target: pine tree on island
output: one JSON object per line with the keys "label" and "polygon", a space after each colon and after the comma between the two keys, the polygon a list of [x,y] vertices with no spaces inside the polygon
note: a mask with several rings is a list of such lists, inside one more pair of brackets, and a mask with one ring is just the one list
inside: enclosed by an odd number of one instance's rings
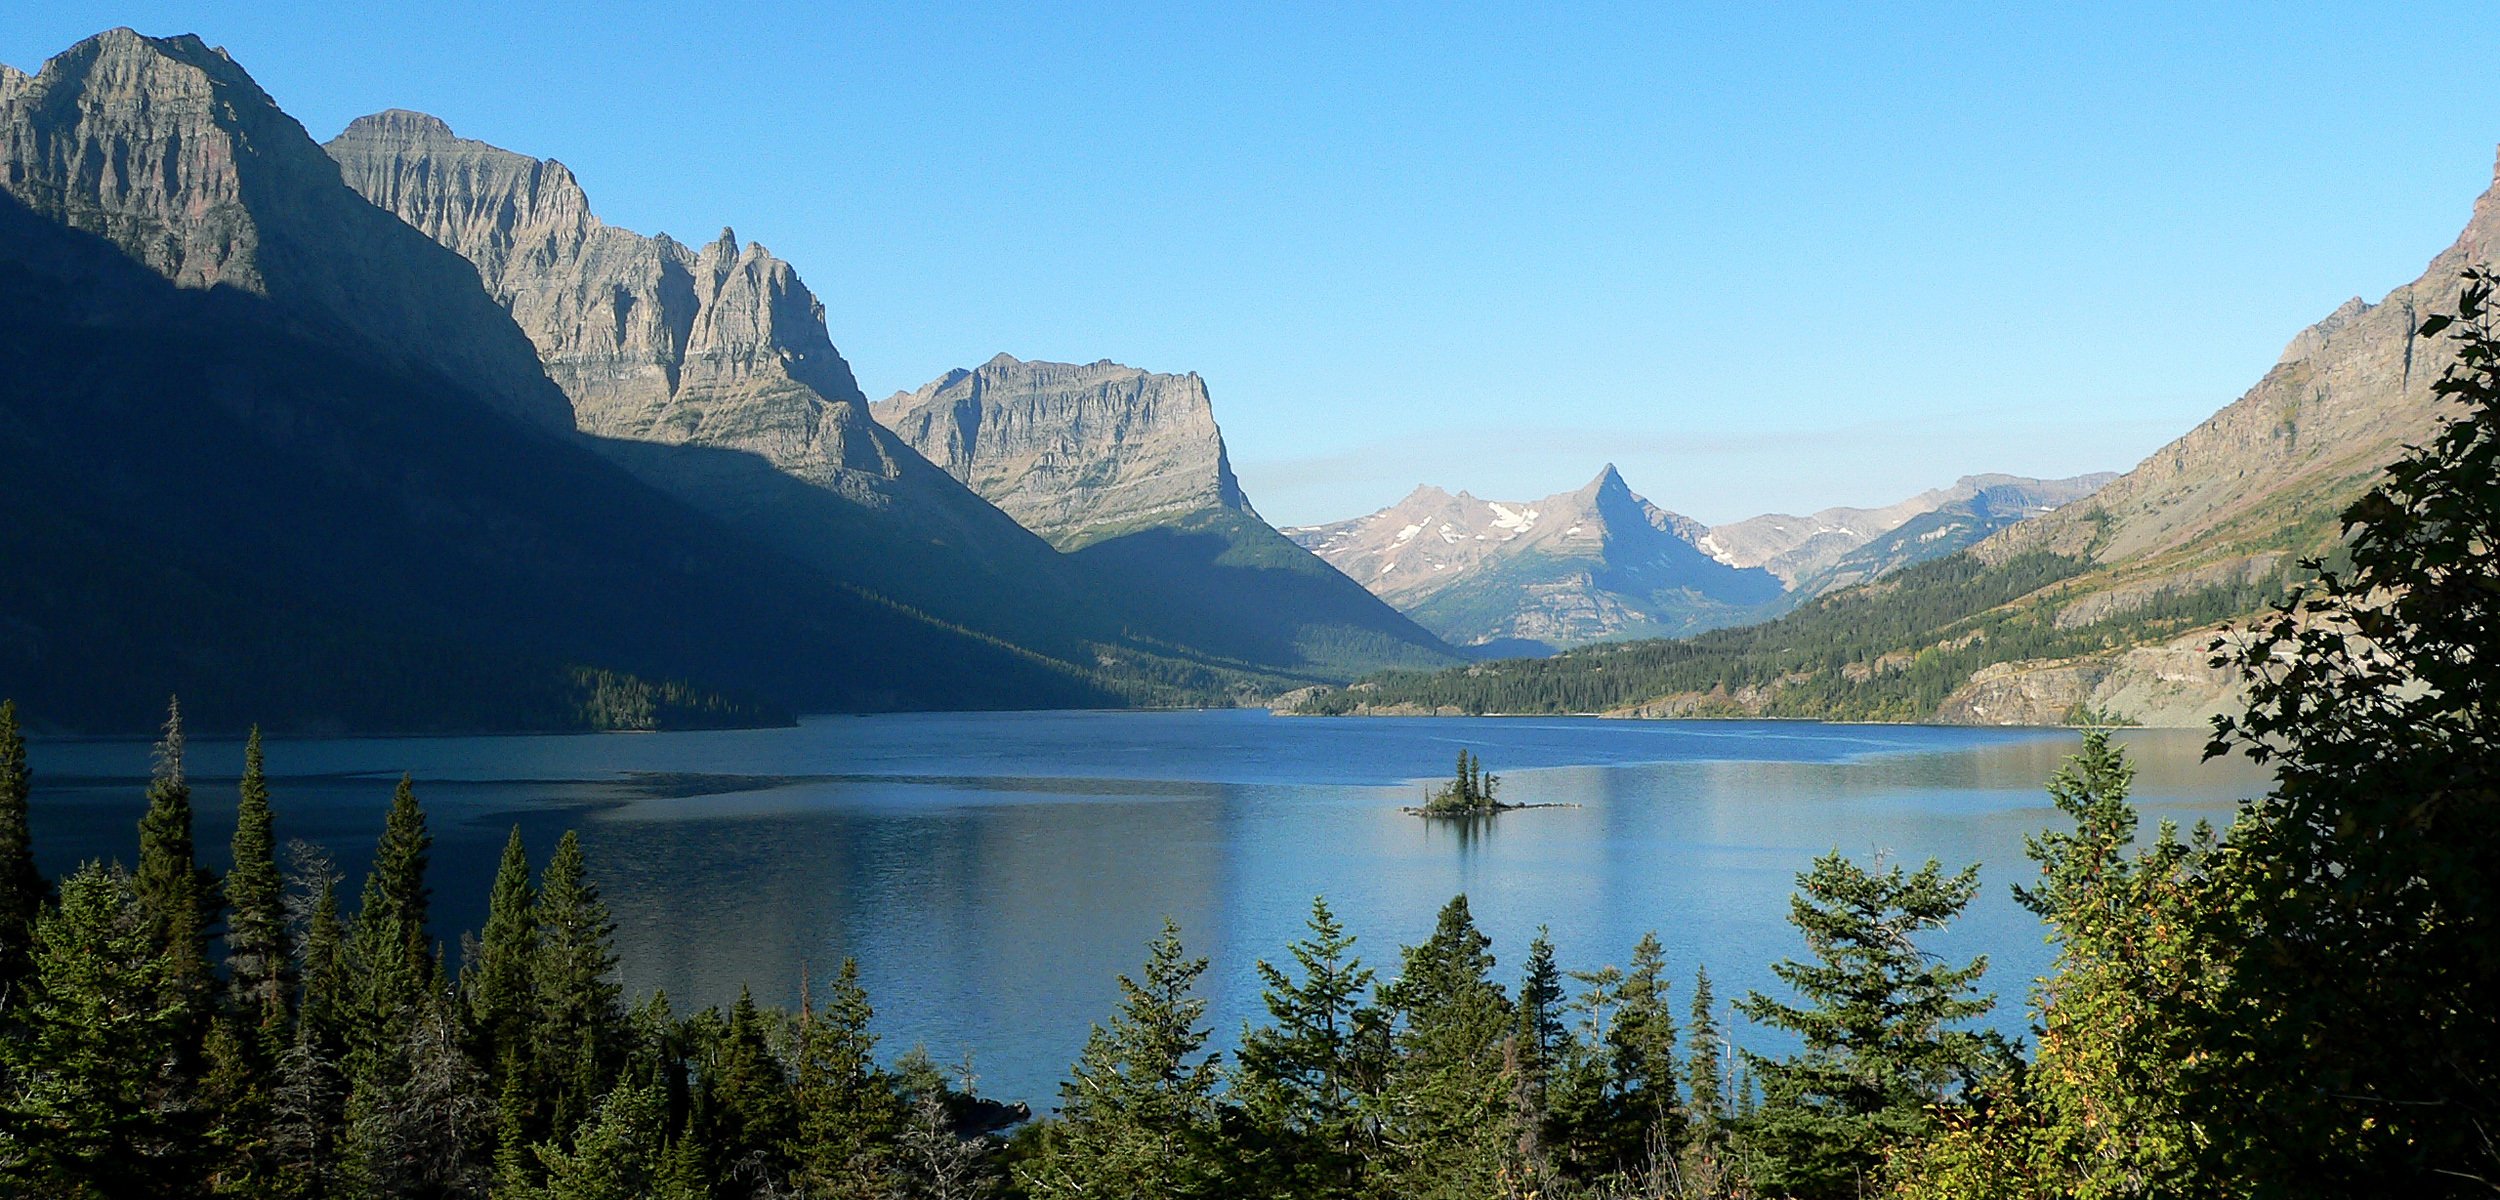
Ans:
{"label": "pine tree on island", "polygon": [[1482,815],[1522,806],[1498,802],[1496,795],[1501,779],[1485,772],[1481,760],[1463,748],[1459,753],[1453,779],[1429,797],[1424,807],[1409,810],[1427,817]]}

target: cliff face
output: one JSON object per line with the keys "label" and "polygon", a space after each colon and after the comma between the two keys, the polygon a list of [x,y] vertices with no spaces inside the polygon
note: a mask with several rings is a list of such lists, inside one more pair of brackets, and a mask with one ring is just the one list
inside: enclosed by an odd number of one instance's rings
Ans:
{"label": "cliff face", "polygon": [[226,55],[189,36],[155,40],[121,28],[87,40],[48,61],[38,75],[0,78],[0,186],[41,217],[105,239],[181,288],[231,288],[267,299],[309,329],[345,333],[388,362],[435,371],[504,411],[544,430],[567,431],[572,421],[563,397],[540,372],[529,342],[479,289],[468,265],[341,187],[337,169],[303,131]]}
{"label": "cliff face", "polygon": [[1529,502],[1495,502],[1424,486],[1387,510],[1348,521],[1289,530],[1287,534],[1454,644],[1521,650],[1558,647],[1613,637],[1686,633],[1754,618],[1783,594],[1780,581],[1765,569],[1736,567],[1713,559],[1694,544],[1703,528],[1634,494],[1611,465],[1581,489]]}
{"label": "cliff face", "polygon": [[[2339,534],[2339,517],[2406,449],[2433,436],[2443,409],[2429,387],[2453,360],[2444,341],[2412,336],[2424,316],[2453,309],[2461,270],[2492,263],[2500,248],[2500,170],[2494,185],[2478,198],[2464,230],[2418,277],[2371,304],[2356,297],[2293,337],[2278,362],[2246,393],[2086,501],[1994,535],[1972,549],[1983,562],[2002,563],[2033,549],[2084,557],[2095,567],[2048,596],[2062,624],[2264,575],[2295,559],[2331,550]],[[2239,702],[2229,681],[2174,668],[2159,696],[2124,686],[2146,661],[2165,660],[2163,646],[2120,647],[2095,658],[2008,663],[1977,676],[1943,705],[1942,718],[1986,722],[2022,719],[2007,714],[2037,711],[2010,698],[2088,688],[2096,702],[2133,719],[2194,724]]]}
{"label": "cliff face", "polygon": [[1050,542],[1068,550],[1110,534],[1208,509],[1225,509],[1255,516],[1231,469],[1205,383],[1197,374],[1156,374],[1106,361],[1082,365],[1019,360],[1002,353],[976,369],[951,371],[912,393],[899,393],[873,406],[874,417],[926,457]]}
{"label": "cliff face", "polygon": [[510,312],[600,451],[650,482],[801,561],[906,605],[1070,661],[1092,661],[1089,639],[1116,637],[1117,623],[1094,618],[1080,574],[1044,543],[879,427],[826,329],[823,306],[787,263],[729,233],[698,247],[601,223],[575,176],[562,165],[457,136],[436,117],[396,110],[358,119],[327,146],[347,184],[409,227],[470,261],[474,281]]}
{"label": "cliff face", "polygon": [[864,397],[825,329],[823,307],[787,264],[753,243],[741,248],[730,230],[700,248],[607,226],[592,213],[587,196],[567,167],[456,136],[439,118],[394,109],[355,121],[326,147],[351,188],[473,264],[477,275],[532,341],[547,373],[571,400],[577,427],[597,436],[742,449],[861,502],[884,503],[903,469],[864,412]]}
{"label": "cliff face", "polygon": [[2412,337],[2423,316],[2453,309],[2461,270],[2492,263],[2500,248],[2500,170],[2493,186],[2478,198],[2462,233],[2418,277],[2371,304],[2355,297],[2292,338],[2280,360],[2248,391],[2193,430],[2157,451],[2086,504],[1992,539],[1978,550],[1993,561],[2039,546],[2084,553],[2114,567],[2271,550],[2310,535],[2377,478],[2381,468],[2431,433],[2441,412],[2429,388],[2451,361],[2444,341]]}

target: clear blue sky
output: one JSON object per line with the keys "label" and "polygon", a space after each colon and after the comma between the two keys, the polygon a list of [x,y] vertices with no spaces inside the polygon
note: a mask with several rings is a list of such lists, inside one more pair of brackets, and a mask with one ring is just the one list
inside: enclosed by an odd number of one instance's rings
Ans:
{"label": "clear blue sky", "polygon": [[1420,481],[1518,499],[1578,486],[1611,459],[1653,500],[1706,520],[1890,499],[1979,470],[2046,475],[2126,467],[2245,390],[2298,329],[2356,293],[2375,300],[2448,243],[2492,174],[2500,23],[2468,9],[2386,5],[1869,7],[1766,4],[1220,6],[87,3],[12,4],[0,19],[0,59],[24,68],[104,26],[196,33],[228,49],[319,139],[383,106],[425,109],[467,135],[568,163],[611,223],[697,239],[727,224],[792,261],[827,303],[833,335],[874,397],[997,353],[1203,373],[1252,500],[1280,524],[1347,516],[1386,504]]}

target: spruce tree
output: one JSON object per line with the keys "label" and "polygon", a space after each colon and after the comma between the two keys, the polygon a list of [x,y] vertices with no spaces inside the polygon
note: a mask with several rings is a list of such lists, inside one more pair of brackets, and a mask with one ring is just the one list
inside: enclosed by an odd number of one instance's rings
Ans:
{"label": "spruce tree", "polygon": [[1245,1030],[1231,1089],[1254,1134],[1240,1155],[1259,1177],[1255,1185],[1277,1193],[1318,1197],[1356,1194],[1364,1178],[1367,1154],[1377,1143],[1365,1099],[1375,1068],[1365,1063],[1364,1028],[1378,1019],[1362,1006],[1374,974],[1351,953],[1355,940],[1338,922],[1323,897],[1314,898],[1306,937],[1288,946],[1300,978],[1262,961],[1256,964],[1271,1025]]}
{"label": "spruce tree", "polygon": [[192,1012],[159,941],[160,916],[140,901],[133,880],[120,870],[91,863],[63,881],[59,904],[37,919],[25,999],[15,1010],[19,1027],[0,1041],[0,1077],[7,1081],[0,1148],[0,1189],[15,1195],[96,1198],[194,1194],[205,1166],[196,1102],[180,1069]]}
{"label": "spruce tree", "polygon": [[532,1038],[542,1019],[534,986],[538,952],[534,890],[529,879],[529,864],[518,825],[510,832],[492,888],[482,934],[463,966],[462,994],[473,1053],[479,1062],[494,1065],[499,1079],[514,1077],[506,1090],[514,1091],[521,1109],[516,1118],[522,1135],[532,1141],[543,1134],[537,1111],[529,1101],[544,1073]]}
{"label": "spruce tree", "polygon": [[544,1142],[534,1150],[546,1177],[544,1185],[511,1192],[516,1200],[706,1200],[708,1190],[691,1173],[669,1136],[665,1103],[658,1088],[632,1085],[613,1088],[568,1145],[555,1141]]}
{"label": "spruce tree", "polygon": [[894,1185],[892,1156],[904,1115],[872,1058],[876,1039],[867,1028],[873,1015],[854,960],[846,957],[822,1006],[804,997],[798,1017],[792,1098],[794,1134],[787,1151],[802,1191],[833,1200],[868,1200],[890,1191]]}
{"label": "spruce tree", "polygon": [[695,1138],[706,1151],[717,1174],[725,1179],[748,1180],[779,1178],[787,1172],[786,1145],[797,1135],[788,1076],[768,1043],[764,1018],[744,986],[727,1019],[708,1040],[697,1068]]}
{"label": "spruce tree", "polygon": [[169,981],[184,1008],[186,1057],[195,1060],[200,1037],[205,1033],[214,987],[208,952],[209,929],[213,916],[214,875],[197,866],[191,796],[184,765],[184,734],[178,698],[170,702],[162,737],[155,747],[153,775],[139,829],[139,860],[133,886],[143,911],[148,915],[160,953],[165,954]]}
{"label": "spruce tree", "polygon": [[621,989],[610,977],[614,969],[613,923],[594,883],[589,878],[578,836],[569,829],[561,838],[542,874],[534,912],[538,946],[531,989],[539,1006],[535,1053],[543,1056],[544,1084],[555,1129],[564,1129],[587,1117],[619,1075],[624,1047]]}
{"label": "spruce tree", "polygon": [[1705,966],[1697,970],[1685,1040],[1688,1048],[1684,1074],[1688,1112],[1696,1138],[1712,1138],[1730,1113],[1721,1049],[1723,1036],[1718,1020],[1713,989]]}
{"label": "spruce tree", "polygon": [[232,865],[225,880],[225,895],[230,911],[226,936],[229,1008],[245,1028],[256,1074],[267,1071],[286,1047],[291,1011],[293,965],[260,732],[254,727],[248,739],[232,849]]}
{"label": "spruce tree", "polygon": [[1397,1020],[1396,1055],[1387,1084],[1385,1140],[1396,1148],[1394,1189],[1402,1195],[1417,1197],[1473,1197],[1496,1193],[1512,1141],[1505,1136],[1510,1080],[1504,1066],[1515,1019],[1508,998],[1490,976],[1494,964],[1489,941],[1476,927],[1464,894],[1444,905],[1430,940],[1404,951],[1401,974],[1384,989],[1384,999]]}
{"label": "spruce tree", "polygon": [[1619,997],[1619,1015],[1610,1034],[1615,1087],[1633,1131],[1644,1141],[1654,1137],[1671,1146],[1680,1140],[1675,1056],[1676,1024],[1671,1008],[1663,947],[1654,933],[1645,933],[1635,946]]}
{"label": "spruce tree", "polygon": [[1757,1181],[1768,1191],[1809,1200],[1853,1200],[1875,1181],[1886,1146],[1926,1136],[1933,1128],[1935,1107],[1954,1089],[1972,1084],[2004,1057],[1993,1037],[1955,1027],[1988,1012],[1994,1000],[1973,993],[1987,963],[1984,957],[1958,967],[1933,959],[1916,946],[1916,933],[1942,927],[1963,910],[1978,888],[1976,866],[1948,878],[1933,859],[1914,874],[1897,865],[1884,873],[1869,873],[1834,851],[1801,875],[1790,918],[1803,935],[1812,960],[1775,963],[1772,971],[1805,1002],[1795,1006],[1754,991],[1736,1006],[1745,1016],[1798,1038],[1803,1048],[1790,1058],[1743,1055],[1764,1086],[1764,1106],[1749,1123],[1748,1142],[1762,1153]]}
{"label": "spruce tree", "polygon": [[31,772],[13,701],[0,699],[0,997],[11,997],[31,966],[31,942],[34,924],[49,890],[34,862],[29,813]]}
{"label": "spruce tree", "polygon": [[1061,1085],[1061,1119],[1047,1130],[1036,1160],[1021,1171],[1028,1193],[1046,1200],[1112,1196],[1163,1197],[1172,1200],[1230,1195],[1218,1142],[1218,1058],[1202,1053],[1209,1032],[1200,1025],[1207,1002],[1192,994],[1208,960],[1185,955],[1176,924],[1168,920],[1152,944],[1140,981],[1121,976],[1122,1009],[1107,1026],[1095,1025],[1069,1079]]}

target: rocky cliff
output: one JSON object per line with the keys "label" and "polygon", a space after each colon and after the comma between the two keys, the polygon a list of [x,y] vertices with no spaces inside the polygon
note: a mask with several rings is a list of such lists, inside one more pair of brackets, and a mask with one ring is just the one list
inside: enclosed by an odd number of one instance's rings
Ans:
{"label": "rocky cliff", "polygon": [[1255,515],[1232,472],[1205,383],[1197,374],[1157,374],[1103,360],[1083,365],[1019,360],[1003,352],[974,370],[954,369],[912,393],[898,393],[873,407],[874,416],[923,455],[1032,530],[1064,549],[1204,509],[1225,509]]}
{"label": "rocky cliff", "polygon": [[547,431],[571,429],[566,399],[540,372],[532,346],[478,286],[470,266],[339,186],[337,167],[230,57],[190,36],[156,39],[118,28],[84,41],[48,61],[37,75],[0,78],[0,186],[41,217],[104,238],[180,288],[229,289],[264,298],[308,329],[341,332],[387,362],[435,371],[504,411]]}
{"label": "rocky cliff", "polygon": [[597,217],[583,188],[566,166],[458,136],[434,116],[395,109],[358,119],[326,147],[351,188],[474,265],[474,275],[525,332],[586,433],[609,455],[647,480],[813,566],[907,604],[1073,662],[1091,660],[1090,638],[1117,636],[1117,622],[1088,619],[1087,585],[1049,547],[879,426],[827,330],[823,306],[787,263],[729,232],[699,247],[610,226]]}

